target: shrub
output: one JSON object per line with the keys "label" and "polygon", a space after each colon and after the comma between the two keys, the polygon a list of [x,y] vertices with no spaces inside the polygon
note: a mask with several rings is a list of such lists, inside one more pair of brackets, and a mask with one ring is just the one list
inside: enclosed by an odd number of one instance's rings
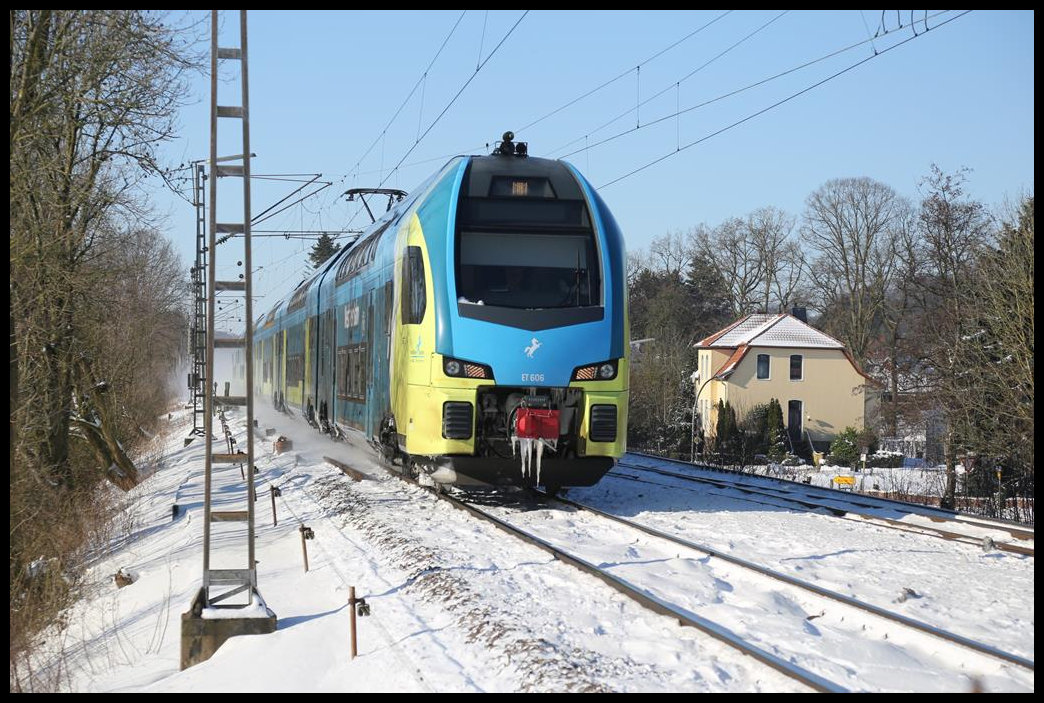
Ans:
{"label": "shrub", "polygon": [[830,460],[833,465],[855,468],[860,457],[859,437],[856,429],[849,426],[837,435],[830,446]]}

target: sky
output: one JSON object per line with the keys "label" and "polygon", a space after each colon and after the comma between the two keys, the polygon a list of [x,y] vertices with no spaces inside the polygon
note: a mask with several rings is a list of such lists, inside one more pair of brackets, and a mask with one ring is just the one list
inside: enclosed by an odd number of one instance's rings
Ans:
{"label": "sky", "polygon": [[[1033,189],[1034,11],[681,11],[249,11],[250,135],[254,174],[317,174],[331,186],[255,226],[277,236],[254,239],[255,290],[265,311],[306,277],[311,240],[284,238],[283,232],[298,230],[347,231],[370,223],[365,210],[342,196],[349,187],[413,188],[456,154],[486,153],[507,129],[528,143],[530,155],[569,160],[598,188],[621,226],[629,251],[645,250],[653,239],[773,206],[799,218],[806,198],[830,179],[867,176],[917,202],[920,182],[936,163],[945,173],[968,168],[966,193],[995,210]],[[209,155],[209,78],[198,77],[180,117],[180,137],[163,149],[172,166]],[[151,197],[187,267],[195,257],[195,211],[186,201],[158,190]],[[252,193],[254,217],[281,200],[302,183],[254,178]],[[219,121],[219,154],[242,153],[234,119]],[[239,105],[236,73],[224,68],[219,103]],[[224,12],[220,45],[238,46],[238,18]],[[236,203],[236,188],[222,180],[219,203]],[[190,19],[205,19],[209,13],[193,10]]]}
{"label": "sky", "polygon": [[[404,483],[377,468],[372,455],[313,433],[304,423],[259,407],[260,427],[276,431],[254,445],[259,497],[256,526],[259,593],[278,620],[275,633],[230,639],[207,661],[180,671],[180,620],[202,583],[202,442],[182,443],[191,426],[191,410],[179,409],[139,461],[152,475],[126,495],[111,541],[95,546],[84,572],[87,596],[63,617],[67,627],[46,632],[35,671],[65,692],[537,692],[564,691],[674,692],[800,692],[807,689],[675,619],[650,612],[595,579],[438,500],[426,489]],[[1034,654],[1034,558],[876,526],[729,489],[640,483],[616,477],[616,469],[592,487],[568,489],[571,498],[1031,660]],[[809,595],[684,547],[665,548],[652,538],[567,507],[494,507],[500,515],[678,606],[851,691],[1033,692],[1033,673]],[[370,616],[357,619],[358,657],[349,658],[348,588],[370,606]],[[355,483],[321,459],[333,455],[369,476]],[[225,556],[229,538],[215,526],[213,565]],[[243,415],[230,413],[230,425],[239,446],[245,446]],[[299,528],[313,528],[305,571]],[[286,434],[293,448],[277,455],[271,440]],[[134,582],[118,589],[112,576],[121,570]],[[280,487],[273,525],[269,486]]]}

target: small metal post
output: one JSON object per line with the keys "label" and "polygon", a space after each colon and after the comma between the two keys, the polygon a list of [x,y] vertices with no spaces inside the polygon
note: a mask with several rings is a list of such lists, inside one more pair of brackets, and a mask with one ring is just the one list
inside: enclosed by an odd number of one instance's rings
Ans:
{"label": "small metal post", "polygon": [[301,533],[305,573],[309,570],[306,540],[314,538],[314,533],[312,529],[301,525],[299,529]]}
{"label": "small metal post", "polygon": [[276,503],[276,497],[281,495],[281,490],[274,486],[271,486],[271,496],[273,519],[273,526],[277,526]]}
{"label": "small metal post", "polygon": [[370,607],[365,598],[355,598],[355,587],[351,585],[349,594],[350,620],[350,634],[351,660],[357,656],[356,616],[363,617],[370,615]]}
{"label": "small metal post", "polygon": [[230,391],[230,382],[226,380],[224,388],[224,393],[225,397],[229,397]]}
{"label": "small metal post", "polygon": [[355,587],[351,585],[349,595],[350,619],[350,637],[351,659],[354,659],[357,655],[356,620],[356,608]]}

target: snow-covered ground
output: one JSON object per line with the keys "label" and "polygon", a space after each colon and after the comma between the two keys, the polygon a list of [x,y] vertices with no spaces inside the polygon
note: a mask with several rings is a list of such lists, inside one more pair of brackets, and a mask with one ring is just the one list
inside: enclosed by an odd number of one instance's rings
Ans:
{"label": "snow-covered ground", "polygon": [[[817,467],[806,464],[790,467],[775,465],[759,467],[757,473],[800,482],[807,482],[811,485],[848,491],[848,486],[841,487],[833,480],[838,476],[852,477],[856,480],[850,489],[859,492],[879,492],[912,496],[942,496],[945,479],[945,466],[928,466],[916,468],[892,468],[870,467],[856,471],[848,467],[824,463]],[[955,470],[960,477],[964,472],[964,467],[958,466]]]}
{"label": "snow-covered ground", "polygon": [[[179,672],[181,619],[202,582],[202,440],[183,446],[192,415],[177,412],[157,472],[127,495],[126,530],[119,541],[101,548],[89,568],[89,596],[67,615],[68,627],[45,638],[53,654],[40,660],[38,672],[61,682],[62,690],[82,692],[332,691],[421,692],[608,691],[643,692],[785,692],[806,690],[800,684],[668,617],[653,614],[598,581],[382,472],[368,452],[330,441],[278,414],[262,415],[261,423],[293,438],[294,450],[276,456],[269,441],[256,444],[258,474],[257,549],[259,590],[279,621],[275,634],[232,638],[204,663]],[[729,491],[643,486],[609,475],[595,487],[568,491],[575,498],[1031,659],[1033,655],[1033,559],[847,521],[765,501],[753,503]],[[736,633],[756,635],[787,652],[770,617],[785,610],[809,616],[811,648],[829,659],[835,641],[832,617],[789,595],[745,591],[744,578],[727,570],[707,576],[697,555],[652,553],[639,538],[608,530],[597,547],[620,574],[643,570],[694,613],[711,614]],[[907,639],[874,623],[846,684],[853,690],[926,691],[1033,691],[1033,673],[1000,663],[973,678],[961,673],[959,653],[952,667],[933,670],[934,645]],[[566,535],[579,524],[578,516],[558,509],[530,509],[523,517],[529,523]],[[372,615],[359,619],[359,657],[349,660],[348,586],[369,603]],[[325,453],[374,476],[355,483],[321,460]],[[308,544],[309,572],[303,566],[300,525],[315,530]],[[273,526],[268,486],[279,486],[278,525]],[[119,590],[111,577],[121,568],[137,579]],[[238,415],[230,422],[244,448],[245,421]],[[886,685],[864,683],[863,673],[871,671]],[[691,587],[679,592],[679,573]]]}
{"label": "snow-covered ground", "polygon": [[[843,491],[848,491],[937,506],[939,498],[943,495],[946,482],[946,465],[929,465],[889,468],[868,466],[855,471],[849,467],[823,463],[817,466],[804,463],[791,466],[770,463],[753,465],[741,468],[729,467],[744,473],[769,477]],[[1016,499],[1009,496],[1003,518],[1013,521],[1025,520],[1028,514],[1032,520],[1032,505],[1023,505],[1017,510],[1014,504]],[[959,462],[955,468],[958,491],[957,499],[959,508],[973,510],[962,506],[973,504],[977,499],[962,494],[965,469]]]}

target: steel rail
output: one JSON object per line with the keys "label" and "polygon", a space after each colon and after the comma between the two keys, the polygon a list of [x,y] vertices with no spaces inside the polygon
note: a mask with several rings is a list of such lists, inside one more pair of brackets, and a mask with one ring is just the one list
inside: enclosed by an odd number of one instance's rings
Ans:
{"label": "steel rail", "polygon": [[640,588],[603,570],[581,558],[567,552],[468,503],[443,492],[436,492],[437,496],[457,508],[491,524],[536,547],[551,554],[557,559],[598,578],[611,587],[656,613],[675,618],[684,626],[693,627],[791,678],[803,683],[818,692],[848,692],[846,688],[814,673],[790,663],[744,640],[722,626],[676,607],[660,599]]}
{"label": "steel rail", "polygon": [[1032,671],[1034,667],[1033,661],[908,617],[833,591],[720,551],[604,511],[566,498],[556,497],[549,499],[595,514],[645,533],[709,555],[768,577],[811,592],[911,628],[990,656],[1016,664]]}
{"label": "steel rail", "polygon": [[[829,511],[839,518],[848,515],[858,516],[866,521],[876,521],[891,529],[922,534],[973,545],[982,545],[982,538],[927,525],[912,525],[882,516],[867,515],[849,507],[839,507],[818,502],[816,498],[791,495],[786,491],[765,486],[753,486],[729,480],[683,474],[659,468],[621,462],[616,466],[654,473],[696,483],[705,483],[791,502],[807,507]],[[1000,550],[1033,557],[1035,549],[1005,542],[993,542],[993,546]],[[1011,534],[1011,527],[976,524],[972,526],[1006,531]],[[935,517],[916,512],[908,513],[928,518],[934,522],[945,521],[956,522],[960,521]],[[854,507],[874,508],[879,507],[863,502],[852,501]],[[635,479],[624,474],[606,474],[620,478]],[[824,499],[841,500],[833,496],[824,496]]]}

